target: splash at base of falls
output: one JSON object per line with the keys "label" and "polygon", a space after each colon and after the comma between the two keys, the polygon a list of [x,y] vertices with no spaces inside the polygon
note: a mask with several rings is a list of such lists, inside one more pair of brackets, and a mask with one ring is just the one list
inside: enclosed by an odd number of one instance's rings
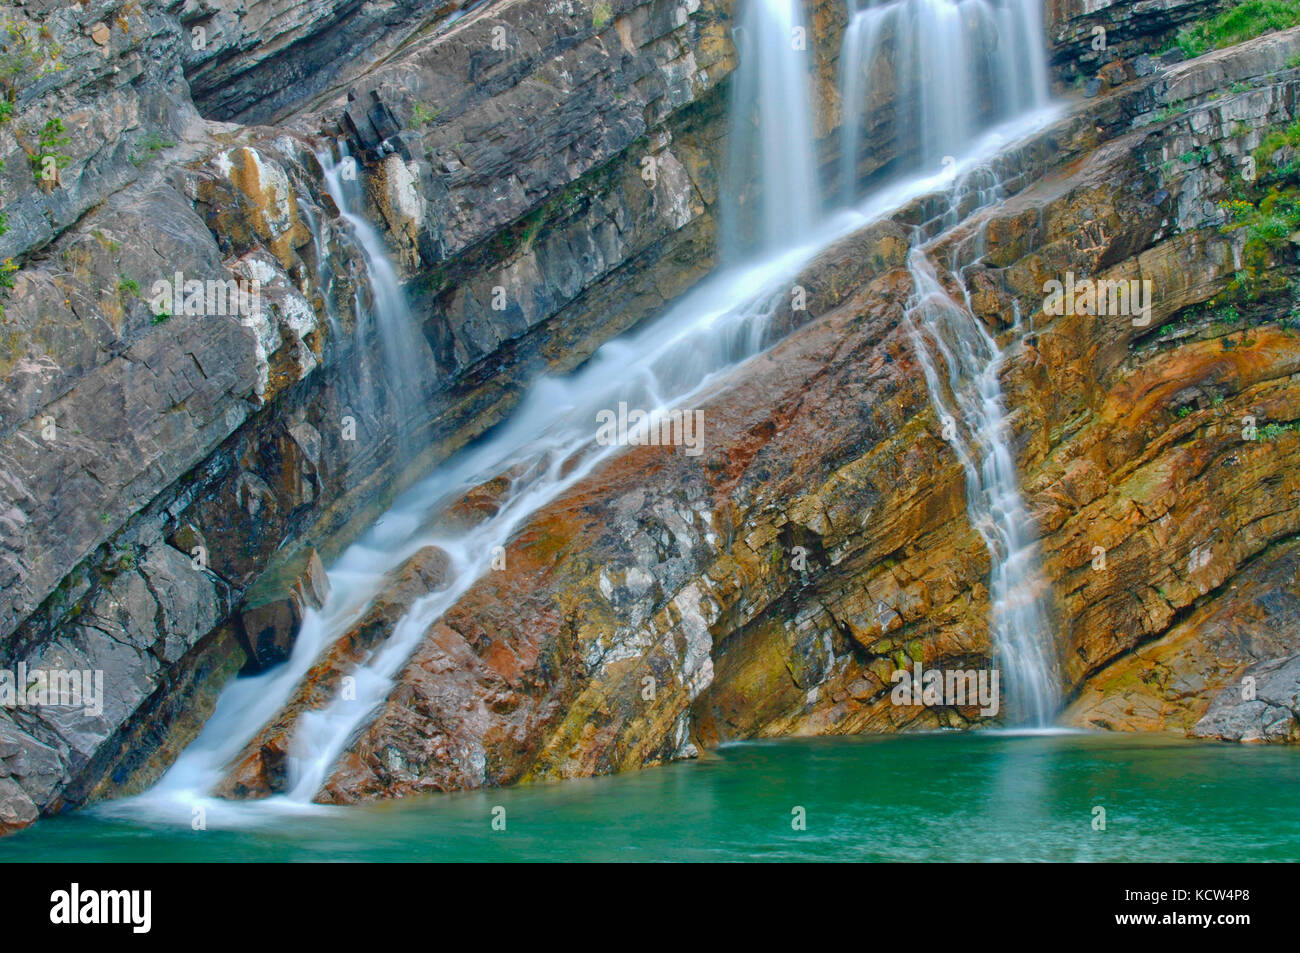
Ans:
{"label": "splash at base of falls", "polygon": [[[1002,198],[1002,183],[989,169],[960,174],[953,159],[975,131],[1004,117],[1031,113],[1049,102],[1049,83],[1040,4],[1026,0],[861,0],[846,28],[840,72],[840,96],[844,111],[840,176],[843,200],[851,204],[856,198],[864,132],[890,117],[897,140],[916,150],[923,165],[945,165],[953,172],[952,205],[944,218],[945,227],[958,223],[960,194],[976,193],[976,207],[985,207]],[[1038,566],[1036,545],[1021,498],[999,379],[1003,356],[995,339],[971,312],[964,283],[958,301],[942,285],[917,236],[908,262],[915,292],[906,317],[937,415],[952,422],[952,445],[965,471],[969,518],[983,539],[991,557],[991,632],[1002,667],[1008,723],[1046,724],[1060,708],[1058,665],[1052,657],[1050,629],[1042,606],[1047,587]],[[871,101],[872,78],[882,71],[892,72],[893,101],[883,107]]]}
{"label": "splash at base of falls", "polygon": [[[203,731],[154,788],[137,797],[96,807],[107,814],[186,824],[199,809],[210,826],[252,826],[289,814],[340,809],[312,803],[334,760],[391,689],[393,678],[431,623],[489,569],[493,548],[504,543],[532,515],[621,449],[596,444],[596,413],[624,402],[649,410],[682,406],[775,341],[770,319],[801,268],[819,252],[916,198],[980,178],[987,161],[1057,118],[1055,111],[1043,111],[988,133],[957,166],[958,181],[943,171],[893,183],[854,208],[827,217],[806,242],[782,253],[720,271],[692,290],[659,319],[632,335],[607,342],[582,369],[567,377],[538,380],[519,405],[519,410],[488,438],[459,453],[399,497],[389,511],[329,568],[330,596],[321,611],[309,611],[288,663],[258,676],[238,679],[226,689]],[[427,545],[444,547],[451,559],[449,588],[417,600],[381,649],[356,672],[356,698],[344,704],[340,697],[304,717],[294,732],[289,792],[259,801],[235,802],[212,796],[229,764],[285,703],[321,653],[359,618],[382,585],[385,574]],[[466,534],[441,535],[428,529],[437,514],[477,485],[508,470],[517,474],[499,512]]]}

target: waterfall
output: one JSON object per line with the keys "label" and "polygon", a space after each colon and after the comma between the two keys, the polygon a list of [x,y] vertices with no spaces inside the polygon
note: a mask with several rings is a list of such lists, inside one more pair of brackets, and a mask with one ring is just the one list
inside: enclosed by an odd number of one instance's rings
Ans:
{"label": "waterfall", "polygon": [[[838,231],[774,256],[718,273],[690,292],[658,321],[635,334],[606,343],[581,370],[571,376],[542,378],[530,388],[513,416],[489,438],[460,453],[402,495],[382,517],[329,568],[330,594],[321,611],[309,610],[288,663],[266,673],[238,680],[225,690],[202,733],[151,792],[104,807],[110,811],[143,811],[183,819],[196,806],[231,823],[288,810],[307,810],[338,755],[386,697],[398,671],[433,622],[490,568],[493,547],[503,546],[529,518],[621,449],[595,444],[595,413],[627,401],[630,406],[652,410],[687,405],[692,397],[769,342],[768,323],[802,264],[834,238],[865,223],[858,217]],[[234,803],[209,797],[231,761],[284,704],[319,655],[357,620],[383,583],[383,575],[428,544],[442,547],[450,556],[452,581],[446,589],[418,599],[367,663],[356,671],[355,699],[337,697],[322,709],[302,715],[295,730],[289,759],[290,793],[258,802]],[[448,534],[429,529],[431,517],[480,483],[505,471],[519,472],[498,513],[469,530]]]}
{"label": "waterfall", "polygon": [[[623,403],[649,411],[685,406],[773,342],[772,318],[802,269],[818,252],[920,196],[954,188],[954,174],[969,184],[1008,143],[1024,137],[1054,116],[1034,116],[974,138],[952,169],[898,180],[830,216],[818,216],[807,53],[798,49],[799,7],[793,0],[751,0],[740,39],[742,58],[736,79],[738,102],[750,112],[748,133],[732,137],[733,168],[757,158],[765,196],[747,214],[761,235],[756,252],[715,272],[645,327],[602,345],[588,362],[571,375],[544,377],[534,383],[510,416],[488,436],[450,458],[407,492],[329,567],[330,595],[322,609],[308,611],[290,658],[283,666],[227,686],[203,731],[155,787],[139,797],[102,806],[103,811],[189,821],[192,810],[203,808],[210,823],[238,824],[275,816],[284,811],[327,810],[313,802],[334,763],[390,693],[395,677],[429,629],[490,568],[494,547],[503,546],[535,514],[620,450],[595,443],[595,414]],[[447,588],[416,600],[380,647],[355,671],[355,698],[338,697],[298,718],[290,745],[288,793],[255,802],[230,802],[210,797],[231,761],[287,701],[318,657],[359,619],[383,585],[385,575],[428,544],[444,548],[451,560]],[[364,250],[376,301],[389,300],[381,285],[396,278],[377,234],[359,215],[360,202],[335,164],[322,160],[336,205]],[[515,475],[497,513],[467,531],[438,531],[436,515],[476,486],[507,471]],[[381,332],[411,327],[399,290],[389,317],[377,316]]]}
{"label": "waterfall", "polygon": [[907,261],[915,291],[907,307],[906,320],[935,410],[963,469],[970,522],[980,534],[991,556],[991,635],[999,657],[1007,704],[1007,722],[1045,726],[1055,714],[1060,700],[1050,632],[1041,601],[1047,586],[1038,565],[1036,544],[1021,497],[999,378],[1004,356],[995,339],[972,312],[964,283],[962,300],[957,300],[944,289],[929,258],[921,248],[913,248]]}
{"label": "waterfall", "polygon": [[[812,45],[799,0],[744,0],[735,39],[741,64],[733,80],[729,150],[727,205],[724,209],[723,255],[730,260],[744,252],[770,253],[799,243],[809,237],[819,216],[819,196],[811,92]],[[741,206],[747,184],[757,189],[751,208]]]}
{"label": "waterfall", "polygon": [[[947,159],[961,154],[972,135],[1001,121],[1040,109],[1049,102],[1049,84],[1040,7],[1034,0],[867,0],[851,13],[842,50],[839,83],[843,113],[840,191],[846,203],[855,201],[864,135],[877,122],[869,79],[883,70],[889,75],[897,152],[914,148],[923,167],[950,167],[950,207],[942,222],[949,227],[960,221],[962,199],[975,192],[975,207],[984,207],[1001,197],[1001,184],[988,168],[962,173]],[[1004,356],[995,339],[971,312],[963,284],[961,301],[946,293],[917,236],[908,264],[915,291],[906,316],[936,414],[957,431],[951,442],[965,473],[969,517],[991,554],[991,634],[1003,671],[1009,721],[1043,725],[1055,715],[1059,702],[1058,677],[1042,600],[1046,587],[1038,564],[1036,543],[1021,498],[999,378]]]}
{"label": "waterfall", "polygon": [[885,88],[895,91],[888,108],[894,121],[897,156],[915,148],[924,168],[965,153],[972,135],[997,123],[1048,104],[1048,72],[1040,5],[1034,0],[866,0],[850,16],[841,53],[839,91],[843,111],[841,170],[841,191],[846,202],[856,197],[863,131],[872,129],[878,108],[867,95],[874,88],[867,80],[879,70],[889,74]]}
{"label": "waterfall", "polygon": [[841,174],[844,204],[851,204],[856,196],[856,185],[859,154],[858,147],[863,116],[862,100],[877,49],[879,33],[886,20],[893,16],[898,5],[870,6],[854,13],[846,27],[840,58],[839,94],[843,109],[841,136]]}
{"label": "waterfall", "polygon": [[[423,385],[433,367],[432,353],[413,316],[382,237],[365,216],[358,164],[350,155],[345,144],[340,143],[338,162],[328,150],[317,154],[326,187],[361,252],[366,267],[370,299],[368,308],[361,300],[356,301],[358,342],[360,353],[366,353],[363,336],[366,317],[373,320],[380,346],[381,373],[394,397],[393,418],[397,426],[397,444],[402,453],[409,453],[408,438],[411,427],[422,412]],[[375,410],[372,390],[370,411]]]}

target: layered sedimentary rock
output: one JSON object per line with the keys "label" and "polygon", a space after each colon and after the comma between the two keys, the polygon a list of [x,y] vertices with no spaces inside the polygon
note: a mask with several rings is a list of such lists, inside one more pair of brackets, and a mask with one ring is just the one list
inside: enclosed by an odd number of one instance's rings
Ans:
{"label": "layered sedimentary rock", "polygon": [[1229,0],[1162,0],[1132,3],[1102,0],[1048,0],[1045,9],[1053,64],[1067,82],[1078,76],[1093,76],[1109,63],[1131,60],[1142,54],[1157,54],[1170,46],[1178,30],[1190,23],[1209,18],[1233,5]]}
{"label": "layered sedimentary rock", "polygon": [[[813,321],[747,365],[702,404],[711,439],[699,459],[665,447],[633,447],[533,518],[508,548],[507,570],[487,574],[429,630],[379,716],[342,759],[319,799],[334,801],[609,772],[691,755],[701,747],[732,738],[966,725],[980,720],[975,706],[901,707],[890,700],[891,673],[914,664],[946,669],[988,666],[989,554],[967,519],[962,471],[936,419],[904,320],[912,283],[902,267],[909,221],[927,220],[923,202],[815,262],[798,281],[822,293]],[[1007,345],[1002,377],[1026,500],[1039,534],[1048,609],[1067,692],[1117,702],[1105,682],[1133,651],[1179,639],[1180,625],[1249,597],[1275,606],[1281,623],[1298,590],[1285,561],[1300,522],[1294,434],[1263,440],[1243,438],[1241,418],[1288,423],[1300,414],[1300,347],[1263,305],[1249,331],[1209,323],[1170,336],[1159,329],[1224,289],[1235,272],[1234,237],[1219,231],[1223,175],[1295,112],[1298,30],[1124,86],[1031,146],[1008,199],[939,238],[926,249],[935,262],[960,264],[975,312]],[[1216,711],[1195,733],[1226,736],[1257,715],[1267,737],[1290,737],[1277,723],[1298,635],[1292,629],[1190,689],[1198,717],[1227,679],[1255,659],[1266,699],[1248,713]],[[1141,276],[1156,288],[1148,323],[1126,313],[1044,314],[1044,284],[1069,272],[1087,280]],[[953,297],[963,296],[954,274],[943,275]],[[1035,154],[1056,171],[1031,172]],[[1027,325],[1008,334],[1017,308]]]}
{"label": "layered sedimentary rock", "polygon": [[394,50],[417,31],[433,31],[443,27],[472,4],[455,0],[406,0],[384,4],[361,4],[348,0],[288,4],[271,0],[236,2],[229,0],[175,0],[166,6],[187,34],[181,61],[195,101],[203,115],[216,119],[263,123],[336,85],[350,80]]}
{"label": "layered sedimentary rock", "polygon": [[[1193,609],[1158,638],[1141,644],[1114,661],[1085,684],[1067,715],[1078,726],[1107,730],[1159,731],[1236,741],[1295,740],[1295,695],[1282,679],[1294,683],[1295,634],[1300,623],[1300,597],[1297,593],[1297,547],[1295,541],[1282,541],[1266,551],[1267,558],[1249,564],[1226,585],[1216,597]],[[1260,673],[1276,673],[1276,680],[1259,678]]]}
{"label": "layered sedimentary rock", "polygon": [[[85,801],[147,787],[197,732],[226,680],[283,659],[305,606],[321,598],[310,556],[330,561],[407,483],[505,417],[537,374],[575,368],[603,341],[653,314],[713,267],[727,75],[734,68],[727,4],[623,1],[563,8],[519,0],[486,4],[27,4],[5,16],[50,27],[0,129],[1,255],[18,266],[4,303],[0,413],[0,664],[99,669],[108,676],[104,712],[0,711],[0,832]],[[725,738],[968,725],[981,719],[974,706],[912,709],[889,703],[890,673],[904,665],[983,667],[990,656],[988,554],[966,516],[962,476],[931,407],[904,319],[910,228],[946,210],[935,196],[829,251],[805,271],[812,313],[776,316],[793,335],[707,396],[710,452],[694,459],[661,447],[628,451],[534,518],[507,549],[507,570],[483,577],[428,632],[378,716],[345,754],[319,797],[334,801],[606,772],[682,757]],[[1295,116],[1297,35],[1290,32],[1169,69],[1128,62],[1216,3],[1048,5],[1052,56],[1062,78],[1107,67],[1087,108],[1002,163],[1008,200],[935,242],[932,258],[962,264],[974,309],[1009,350],[1002,376],[1025,494],[1038,531],[1073,722],[1095,727],[1170,730],[1233,740],[1294,740],[1295,578],[1289,541],[1297,533],[1296,432],[1244,440],[1241,419],[1296,420],[1296,339],[1262,309],[1247,334],[1189,311],[1228,286],[1242,239],[1220,233],[1217,205],[1246,152]],[[325,702],[417,596],[443,585],[437,552],[406,568],[244,753],[222,794],[253,797],[285,789],[284,757],[296,715]],[[415,385],[385,376],[366,263],[324,181],[340,139],[355,153],[364,216],[379,225],[424,333]],[[1042,315],[1043,282],[1069,271],[1088,277],[1149,277],[1159,290],[1148,329],[1120,317]],[[263,297],[252,313],[215,315],[152,307],[153,284],[183,279],[258,279]],[[822,165],[838,161],[836,84],[843,4],[812,5]],[[913,154],[895,130],[876,128],[864,180]],[[374,107],[395,127],[359,138],[349,119]],[[460,514],[492,507],[496,489],[484,486]],[[1009,334],[1014,303],[1035,334]],[[1107,26],[1109,51],[1091,49],[1094,25]],[[247,128],[199,116],[275,123]]]}
{"label": "layered sedimentary rock", "polygon": [[[182,25],[160,4],[17,10],[9,16],[36,36],[38,14],[48,32],[48,62],[17,90],[14,115],[0,125],[7,226],[0,249],[17,266],[3,304],[5,388],[0,397],[0,663],[89,668],[106,672],[106,708],[96,719],[36,709],[0,713],[22,756],[6,754],[6,825],[151,782],[202,724],[221,685],[237,670],[283,658],[296,610],[287,606],[267,628],[271,581],[313,543],[327,561],[410,480],[503,417],[537,373],[571,368],[597,346],[697,280],[711,264],[721,87],[734,58],[714,6],[627,3],[550,18],[534,3],[501,4],[446,24],[444,4],[407,5],[424,29],[359,95],[378,89],[400,116],[406,154],[363,158],[353,169],[368,217],[380,223],[420,315],[413,380],[387,375],[365,259],[328,190],[318,154],[337,150],[347,96],[312,106],[275,129],[203,122],[193,109],[181,70],[203,70],[225,89],[264,87],[279,36],[304,43],[352,8],[320,9],[318,21],[247,23],[270,5],[208,10],[209,59],[193,58],[192,27],[204,25],[204,10],[184,8]],[[257,302],[245,312],[191,313],[185,282],[259,282]],[[490,289],[508,287],[510,308],[493,310]],[[639,176],[648,155],[661,171],[651,183]],[[509,39],[504,52],[491,47],[498,26]],[[233,15],[245,25],[213,29]]]}

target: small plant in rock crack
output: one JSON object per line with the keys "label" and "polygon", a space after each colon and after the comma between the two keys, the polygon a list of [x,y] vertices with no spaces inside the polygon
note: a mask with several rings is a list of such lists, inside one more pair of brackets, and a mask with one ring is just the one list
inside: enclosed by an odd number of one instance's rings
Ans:
{"label": "small plant in rock crack", "polygon": [[1156,122],[1163,122],[1187,112],[1190,107],[1185,101],[1181,100],[1168,104],[1156,113]]}
{"label": "small plant in rock crack", "polygon": [[60,117],[51,117],[38,133],[38,148],[29,158],[34,174],[38,180],[51,181],[55,176],[55,170],[63,168],[71,161],[71,157],[57,151],[71,142],[71,137],[63,135],[67,128]]}
{"label": "small plant in rock crack", "polygon": [[156,132],[150,131],[141,139],[139,144],[143,150],[142,154],[132,153],[129,157],[130,161],[138,167],[150,158],[163,150],[175,147],[176,143],[163,137]]}
{"label": "small plant in rock crack", "polygon": [[50,29],[45,26],[34,28],[28,24],[5,16],[0,22],[0,87],[13,94],[20,90],[24,84],[30,84],[50,73],[60,71],[67,67],[61,62],[62,49],[54,40]]}
{"label": "small plant in rock crack", "polygon": [[[13,289],[15,284],[12,274],[18,270],[18,266],[10,259],[6,259],[0,266],[0,321],[5,317],[5,304],[9,291]],[[1,221],[4,216],[0,216]]]}
{"label": "small plant in rock crack", "polygon": [[1179,161],[1186,165],[1204,165],[1210,163],[1214,157],[1213,151],[1208,146],[1204,146],[1197,149],[1188,151],[1179,157]]}
{"label": "small plant in rock crack", "polygon": [[428,126],[437,119],[441,112],[441,107],[435,107],[431,109],[422,103],[418,102],[413,106],[411,124],[413,129],[421,129]]}

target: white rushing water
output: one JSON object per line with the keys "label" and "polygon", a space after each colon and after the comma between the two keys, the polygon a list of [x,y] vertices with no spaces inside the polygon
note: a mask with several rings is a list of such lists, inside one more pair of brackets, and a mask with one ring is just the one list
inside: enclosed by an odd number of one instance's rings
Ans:
{"label": "white rushing water", "polygon": [[[347,225],[347,230],[361,250],[366,265],[370,300],[367,307],[357,301],[357,335],[365,335],[364,318],[368,316],[374,321],[381,352],[383,378],[396,399],[392,416],[397,424],[397,445],[402,452],[409,452],[407,437],[412,423],[422,411],[421,382],[433,365],[431,351],[412,313],[381,235],[365,216],[360,183],[360,166],[341,145],[338,161],[328,150],[317,154],[323,170],[325,186]],[[372,391],[369,410],[375,410]]]}
{"label": "white rushing water", "polygon": [[1051,634],[1042,605],[1047,585],[1038,564],[1036,541],[1019,491],[1018,476],[999,378],[1005,356],[994,337],[973,313],[964,287],[961,301],[944,289],[928,256],[917,247],[909,254],[909,268],[915,289],[906,318],[937,414],[964,469],[969,520],[984,540],[992,561],[990,588],[992,641],[998,653],[1007,702],[1004,723],[1044,726],[1055,716],[1059,703],[1059,679],[1052,653]]}
{"label": "white rushing water", "polygon": [[[442,465],[398,498],[394,505],[328,569],[331,593],[321,611],[308,611],[290,659],[268,673],[235,681],[223,693],[207,726],[155,787],[137,798],[106,805],[101,810],[187,824],[195,808],[207,811],[208,824],[255,822],[287,811],[328,810],[313,803],[333,764],[389,694],[394,678],[430,625],[489,570],[495,553],[540,508],[588,475],[619,448],[595,443],[596,413],[622,403],[648,410],[690,406],[690,401],[773,342],[769,318],[786,298],[798,273],[818,252],[916,197],[949,189],[955,195],[988,176],[987,162],[1055,117],[1052,111],[1036,111],[977,135],[951,168],[931,170],[874,190],[865,200],[826,216],[815,216],[816,199],[786,194],[763,205],[765,252],[714,273],[643,329],[605,344],[575,374],[536,381],[504,424]],[[294,730],[289,762],[289,793],[254,802],[231,802],[210,797],[231,761],[289,699],[297,685],[328,646],[362,615],[388,572],[428,544],[442,547],[451,557],[450,585],[418,599],[370,659],[352,674],[356,679],[354,700],[340,698],[301,716]],[[806,77],[807,53],[794,44],[765,40],[753,47],[744,44],[766,35],[788,36],[800,22],[796,0],[756,0],[750,5],[751,39],[742,43],[751,59],[742,61],[737,84],[777,96],[755,73]],[[509,471],[513,481],[499,512],[467,531],[439,529],[437,514],[484,481]],[[756,152],[756,163],[776,177],[780,162],[766,153],[806,155],[808,181],[815,180],[811,118],[807,118],[806,141],[760,136],[757,142],[732,144]],[[380,239],[369,224],[349,210],[344,216],[366,256],[373,283],[394,274]],[[339,209],[355,208],[333,166],[327,166]],[[800,85],[802,102],[789,106],[799,116],[810,117],[807,84]],[[387,293],[378,289],[374,299],[382,308]],[[764,50],[764,60],[752,58],[752,49]]]}
{"label": "white rushing water", "polygon": [[[734,36],[741,64],[735,75],[730,107],[729,154],[723,245],[724,256],[730,261],[743,252],[763,254],[793,247],[809,238],[819,218],[820,205],[811,93],[812,41],[800,3],[790,0],[749,0],[742,6]],[[742,187],[747,182],[756,190],[751,207],[741,207]]]}
{"label": "white rushing water", "polygon": [[[879,108],[890,111],[900,148],[918,147],[923,168],[966,152],[971,135],[980,129],[1045,106],[1049,99],[1048,68],[1039,0],[861,0],[845,28],[839,78],[843,117],[840,179],[843,198],[850,201],[857,195],[857,173],[864,146],[862,132],[887,116],[876,115]],[[872,104],[870,92],[881,87],[894,91],[887,105]]]}
{"label": "white rushing water", "polygon": [[[963,283],[961,301],[946,293],[926,252],[915,246],[908,259],[914,290],[907,317],[936,413],[957,432],[951,442],[965,472],[969,516],[991,555],[991,632],[1004,678],[1007,724],[1047,725],[1059,707],[1059,678],[1043,604],[1046,587],[1039,565],[1035,538],[1021,497],[999,377],[1004,357],[997,341],[972,313]],[[1039,3],[1026,0],[891,0],[867,3],[854,12],[846,29],[840,73],[844,121],[841,178],[844,197],[851,201],[856,191],[863,130],[874,126],[869,79],[880,70],[892,70],[894,124],[898,141],[918,147],[924,165],[948,161],[981,125],[1043,107],[1050,99]],[[1001,183],[987,170],[966,178],[965,187],[978,192],[977,206],[984,207],[1001,198]],[[958,222],[954,188],[954,202],[944,224]]]}

